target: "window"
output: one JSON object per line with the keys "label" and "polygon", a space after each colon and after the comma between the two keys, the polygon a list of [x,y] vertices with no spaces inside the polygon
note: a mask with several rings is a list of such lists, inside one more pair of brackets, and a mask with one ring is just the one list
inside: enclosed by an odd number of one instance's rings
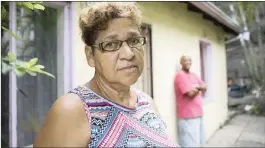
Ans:
{"label": "window", "polygon": [[147,39],[147,42],[144,48],[144,68],[142,74],[138,79],[137,82],[132,86],[146,93],[152,97],[153,99],[153,95],[152,78],[152,47],[151,36],[152,38],[151,26],[147,24],[143,24],[142,27],[142,28],[144,31],[145,35]]}
{"label": "window", "polygon": [[38,59],[38,63],[45,66],[45,70],[55,75],[56,79],[54,79],[45,75],[39,75],[35,77],[27,75],[19,78],[10,73],[10,92],[9,96],[10,104],[9,102],[11,119],[9,123],[10,131],[9,146],[14,147],[20,146],[22,147],[27,146],[32,144],[38,131],[42,125],[47,114],[51,106],[57,98],[71,89],[71,81],[69,65],[71,63],[70,50],[70,12],[70,4],[65,2],[42,2],[46,6],[44,11],[35,10],[33,11],[20,7],[16,7],[15,2],[10,2],[10,20],[13,25],[12,29],[20,38],[20,40],[11,40],[11,50],[16,53],[18,59],[27,61],[32,58],[37,57]]}
{"label": "window", "polygon": [[199,45],[200,47],[200,62],[201,78],[208,86],[208,88],[204,95],[204,99],[212,99],[214,98],[213,93],[213,87],[214,89],[213,82],[213,65],[212,50],[212,46],[210,42],[209,41],[201,40],[200,41]]}

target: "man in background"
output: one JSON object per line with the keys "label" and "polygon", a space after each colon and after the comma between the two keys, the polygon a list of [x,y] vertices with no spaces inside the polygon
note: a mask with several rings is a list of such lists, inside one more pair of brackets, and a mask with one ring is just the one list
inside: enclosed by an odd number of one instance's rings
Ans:
{"label": "man in background", "polygon": [[202,95],[207,89],[206,84],[194,73],[190,71],[191,63],[191,58],[188,56],[181,56],[180,62],[182,69],[176,74],[174,83],[176,96],[177,100],[177,104],[178,126],[178,131],[179,143],[181,147],[199,147],[203,144],[204,138],[203,121],[203,117]]}

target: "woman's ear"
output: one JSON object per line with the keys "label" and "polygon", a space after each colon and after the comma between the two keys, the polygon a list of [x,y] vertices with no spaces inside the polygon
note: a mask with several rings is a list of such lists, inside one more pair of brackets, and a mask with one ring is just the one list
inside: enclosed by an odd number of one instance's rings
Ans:
{"label": "woman's ear", "polygon": [[85,45],[85,52],[87,60],[88,65],[92,67],[95,67],[94,55],[92,50],[94,50],[89,46]]}

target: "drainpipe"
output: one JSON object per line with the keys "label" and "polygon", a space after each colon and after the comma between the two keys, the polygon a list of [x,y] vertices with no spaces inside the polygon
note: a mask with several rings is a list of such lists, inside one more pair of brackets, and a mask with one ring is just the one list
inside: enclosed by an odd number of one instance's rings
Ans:
{"label": "drainpipe", "polygon": [[242,45],[243,47],[244,41],[249,41],[250,39],[250,32],[246,31],[243,32],[239,34],[237,34],[239,35],[234,38],[230,39],[229,40],[225,42],[225,44],[229,44],[236,41],[240,40],[240,42]]}
{"label": "drainpipe", "polygon": [[240,39],[242,35],[241,32],[240,34],[235,37],[236,38],[229,39],[229,40],[225,42],[225,44],[229,44],[238,40],[240,40]]}

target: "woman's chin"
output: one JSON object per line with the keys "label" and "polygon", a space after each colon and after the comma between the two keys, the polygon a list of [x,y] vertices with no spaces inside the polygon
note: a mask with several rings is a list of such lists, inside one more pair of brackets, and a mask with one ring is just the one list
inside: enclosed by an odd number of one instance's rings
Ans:
{"label": "woman's chin", "polygon": [[126,78],[122,79],[119,79],[123,81],[121,82],[124,86],[128,86],[129,87],[136,83],[138,79],[139,78]]}

